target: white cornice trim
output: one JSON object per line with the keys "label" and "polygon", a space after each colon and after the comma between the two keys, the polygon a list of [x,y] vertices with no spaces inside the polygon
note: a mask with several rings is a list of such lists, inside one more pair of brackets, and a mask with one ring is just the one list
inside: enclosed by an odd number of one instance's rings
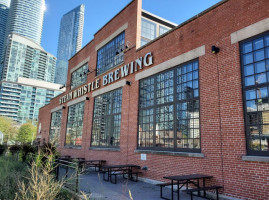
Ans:
{"label": "white cornice trim", "polygon": [[205,55],[205,47],[204,45],[185,53],[171,59],[155,66],[151,67],[151,68],[136,74],[135,79],[136,81],[153,75],[168,69],[174,67],[178,65],[189,61],[199,57]]}
{"label": "white cornice trim", "polygon": [[86,100],[87,95],[83,95],[85,96],[82,96],[74,100],[68,102],[67,105],[68,107],[75,104],[79,103]]}
{"label": "white cornice trim", "polygon": [[97,51],[106,44],[122,32],[126,29],[128,28],[128,23],[125,23],[124,25],[117,30],[104,40],[96,46],[95,50],[96,48],[96,52]]}
{"label": "white cornice trim", "polygon": [[82,66],[90,61],[90,57],[86,58],[86,59],[82,61],[70,70],[70,73],[72,73],[78,69]]}
{"label": "white cornice trim", "polygon": [[62,106],[57,106],[59,107],[56,107],[52,109],[51,108],[51,113],[62,109]]}
{"label": "white cornice trim", "polygon": [[259,34],[269,30],[269,18],[267,18],[265,19],[260,21],[244,28],[237,31],[231,34],[231,44],[233,44],[239,42],[248,38]]}
{"label": "white cornice trim", "polygon": [[92,97],[95,97],[108,92],[124,86],[125,84],[126,86],[126,79],[124,79],[122,80],[110,85],[96,91],[92,93]]}

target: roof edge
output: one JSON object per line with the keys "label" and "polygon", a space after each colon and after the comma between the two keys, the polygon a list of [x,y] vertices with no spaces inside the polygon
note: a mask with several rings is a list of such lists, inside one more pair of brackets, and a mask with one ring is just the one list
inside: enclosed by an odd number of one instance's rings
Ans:
{"label": "roof edge", "polygon": [[153,43],[158,40],[164,37],[174,31],[195,20],[204,15],[212,10],[229,1],[230,0],[223,0],[217,3],[205,10],[201,12],[187,20],[183,22],[174,28],[170,30],[156,38],[152,40],[145,45],[137,49],[136,51],[139,51]]}

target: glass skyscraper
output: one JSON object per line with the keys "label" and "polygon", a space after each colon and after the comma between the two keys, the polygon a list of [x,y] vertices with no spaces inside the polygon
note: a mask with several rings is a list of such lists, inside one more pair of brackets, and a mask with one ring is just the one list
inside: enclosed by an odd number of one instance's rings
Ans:
{"label": "glass skyscraper", "polygon": [[10,5],[10,0],[0,0],[0,67],[1,65],[2,60],[1,58],[2,52],[4,49],[4,45],[6,26],[8,17],[8,13]]}
{"label": "glass skyscraper", "polygon": [[60,30],[58,42],[57,57],[56,74],[55,79],[55,83],[64,84],[66,83],[68,64],[68,60],[77,52],[81,49],[82,43],[83,30],[84,20],[84,16],[85,6],[82,4],[64,15],[61,20]]}
{"label": "glass skyscraper", "polygon": [[28,119],[36,121],[38,117],[39,108],[49,103],[50,99],[58,95],[64,91],[59,89],[61,85],[53,83],[56,63],[56,58],[52,55],[46,52],[40,45],[25,37],[15,34],[11,34],[8,39],[4,58],[2,74],[2,80],[0,83],[0,115],[6,116],[12,118],[20,123],[25,123]]}
{"label": "glass skyscraper", "polygon": [[24,36],[34,41],[35,43],[40,44],[41,42],[42,31],[43,25],[43,20],[45,8],[45,0],[12,0],[10,6],[10,10],[9,10],[7,26],[6,37],[7,38],[9,34],[14,33]]}
{"label": "glass skyscraper", "polygon": [[2,80],[13,82],[17,81],[18,77],[22,77],[45,81],[49,82],[53,82],[54,78],[56,61],[56,58],[52,55],[46,52],[41,46],[30,40],[25,37],[15,34],[10,34],[9,41],[7,45],[7,50],[5,56],[4,63],[4,67],[2,73]]}

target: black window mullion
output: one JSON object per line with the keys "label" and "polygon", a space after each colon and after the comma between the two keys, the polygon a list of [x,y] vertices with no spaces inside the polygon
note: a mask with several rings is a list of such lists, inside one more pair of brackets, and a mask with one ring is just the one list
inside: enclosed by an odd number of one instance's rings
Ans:
{"label": "black window mullion", "polygon": [[173,123],[174,127],[174,150],[178,149],[177,148],[177,127],[178,123],[177,116],[177,68],[173,70],[174,75],[173,79],[174,77],[173,94],[173,103],[174,109],[173,109],[174,125]]}
{"label": "black window mullion", "polygon": [[157,97],[157,76],[155,76],[154,79],[154,102],[153,107],[154,105],[153,114],[153,134],[154,132],[153,137],[153,148],[156,148],[156,113]]}

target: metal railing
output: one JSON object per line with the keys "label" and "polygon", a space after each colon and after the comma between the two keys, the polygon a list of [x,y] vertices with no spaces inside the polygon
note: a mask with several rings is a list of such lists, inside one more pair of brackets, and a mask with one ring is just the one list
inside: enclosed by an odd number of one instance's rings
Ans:
{"label": "metal railing", "polygon": [[81,169],[80,163],[78,162],[73,162],[69,160],[57,159],[56,158],[55,164],[56,180],[65,182],[64,183],[64,186],[68,188],[77,193],[78,191],[79,193],[79,173]]}

